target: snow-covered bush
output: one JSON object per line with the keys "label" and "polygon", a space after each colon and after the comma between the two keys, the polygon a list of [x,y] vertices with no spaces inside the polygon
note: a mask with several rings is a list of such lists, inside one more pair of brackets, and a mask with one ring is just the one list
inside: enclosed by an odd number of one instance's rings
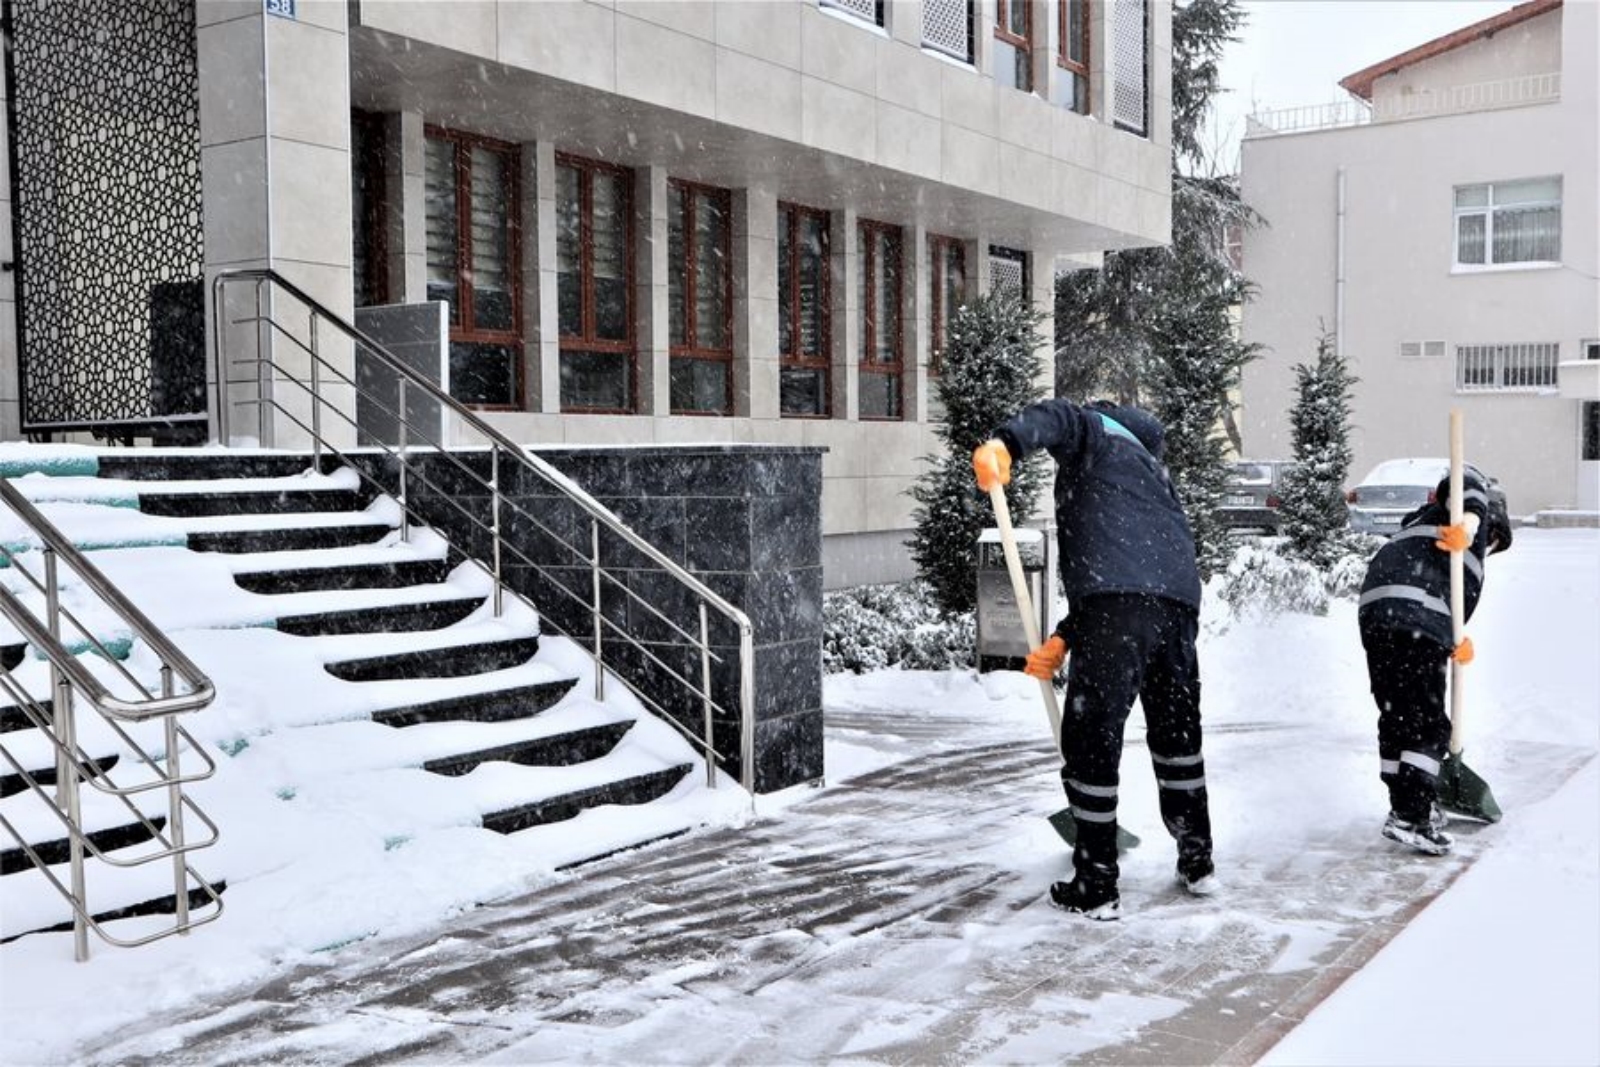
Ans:
{"label": "snow-covered bush", "polygon": [[823,667],[826,673],[859,673],[891,667],[922,670],[946,670],[972,666],[975,641],[974,619],[971,612],[947,617],[940,614],[929,585],[918,580],[910,583],[864,586],[824,595]]}
{"label": "snow-covered bush", "polygon": [[1331,561],[1321,567],[1297,556],[1292,546],[1276,541],[1255,541],[1242,543],[1233,555],[1219,585],[1218,593],[1239,617],[1269,617],[1284,612],[1325,615],[1331,599],[1355,597],[1359,593],[1370,558],[1384,541],[1367,535],[1347,535],[1324,542]]}

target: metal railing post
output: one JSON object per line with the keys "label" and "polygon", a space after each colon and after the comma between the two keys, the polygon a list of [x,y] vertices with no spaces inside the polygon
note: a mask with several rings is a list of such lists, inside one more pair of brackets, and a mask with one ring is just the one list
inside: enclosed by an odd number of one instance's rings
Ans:
{"label": "metal railing post", "polygon": [[408,380],[402,376],[398,383],[398,398],[399,416],[397,442],[397,451],[399,459],[399,502],[401,506],[401,529],[402,541],[410,542],[410,522],[408,484],[408,464],[406,456],[408,445],[407,405],[408,401]]}
{"label": "metal railing post", "polygon": [[[174,879],[175,918],[180,934],[187,935],[189,922],[189,906],[184,848],[185,844],[180,776],[179,736],[175,715],[166,715],[164,725],[168,782],[168,828],[174,854],[172,858]],[[162,697],[166,699],[174,696],[173,673],[170,666],[164,664],[161,669]]]}
{"label": "metal railing post", "polygon": [[321,416],[322,401],[320,389],[320,360],[318,336],[318,318],[313,312],[309,317],[311,405],[313,472],[321,474],[322,447]]}
{"label": "metal railing post", "polygon": [[711,671],[707,606],[702,600],[699,605],[701,656],[702,693],[705,750],[704,756],[706,763],[708,789],[716,786],[716,767],[714,739],[713,704],[711,696]]}
{"label": "metal railing post", "polygon": [[591,556],[592,576],[594,657],[596,664],[595,699],[604,700],[604,679],[605,671],[602,654],[602,645],[603,632],[599,520],[591,517]]}
{"label": "metal railing post", "polygon": [[753,629],[747,624],[741,624],[740,643],[740,697],[741,719],[741,785],[753,795],[755,791],[754,741],[753,648]]}
{"label": "metal railing post", "polygon": [[503,608],[502,537],[502,495],[500,487],[501,472],[500,463],[500,451],[497,445],[491,443],[492,539],[494,589],[493,594],[493,611],[496,618],[502,616]]}
{"label": "metal railing post", "polygon": [[270,394],[270,361],[269,357],[270,341],[269,325],[264,315],[263,298],[264,279],[258,279],[255,289],[255,319],[257,330],[258,446],[269,447],[268,426],[268,404],[267,399]]}
{"label": "metal railing post", "polygon": [[[71,895],[75,906],[73,924],[75,961],[84,962],[89,958],[86,915],[88,910],[84,864],[84,851],[75,722],[70,683],[52,660],[50,672],[54,726],[61,743],[57,758],[57,805],[64,809],[68,823],[68,837]],[[43,561],[47,624],[51,637],[58,642],[60,637],[60,612],[57,552],[47,545],[43,551]]]}
{"label": "metal railing post", "polygon": [[215,367],[217,396],[217,444],[228,448],[231,438],[229,413],[228,380],[224,323],[226,300],[226,278],[219,274],[212,282],[212,315],[213,355]]}

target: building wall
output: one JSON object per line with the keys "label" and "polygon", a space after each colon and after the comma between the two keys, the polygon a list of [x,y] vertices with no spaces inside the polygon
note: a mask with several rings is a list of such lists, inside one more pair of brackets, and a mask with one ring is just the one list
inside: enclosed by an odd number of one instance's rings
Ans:
{"label": "building wall", "polygon": [[[1244,337],[1265,347],[1264,355],[1244,371],[1242,430],[1247,455],[1273,459],[1290,454],[1288,411],[1294,399],[1293,365],[1313,359],[1318,333],[1335,329],[1338,177],[1342,167],[1346,178],[1344,351],[1355,374],[1352,483],[1383,458],[1447,454],[1447,412],[1457,406],[1466,414],[1468,456],[1504,482],[1515,514],[1571,504],[1578,498],[1579,404],[1550,393],[1457,392],[1455,345],[1559,341],[1562,359],[1578,359],[1578,343],[1600,333],[1600,229],[1597,225],[1597,113],[1593,73],[1600,5],[1567,5],[1562,65],[1589,77],[1567,77],[1560,103],[1246,140],[1243,147],[1243,195],[1268,221],[1244,240],[1244,271],[1260,288],[1244,315]],[[1551,268],[1453,271],[1453,189],[1456,185],[1551,175],[1563,177],[1562,263]],[[1401,358],[1399,344],[1418,340],[1444,340],[1448,351],[1444,358]],[[1493,81],[1492,69],[1462,71],[1470,81]],[[1493,55],[1482,54],[1484,68],[1493,68]]]}
{"label": "building wall", "polygon": [[1563,9],[1558,8],[1547,15],[1521,22],[1488,38],[1478,40],[1380,78],[1373,85],[1373,105],[1380,116],[1403,108],[1407,98],[1446,91],[1456,87],[1550,73],[1562,69],[1561,57]]}

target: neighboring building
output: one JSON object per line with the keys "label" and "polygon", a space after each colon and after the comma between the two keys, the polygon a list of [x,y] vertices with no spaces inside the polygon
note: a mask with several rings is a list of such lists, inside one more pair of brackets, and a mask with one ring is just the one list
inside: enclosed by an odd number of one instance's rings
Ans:
{"label": "neighboring building", "polygon": [[[91,432],[138,440],[204,425],[201,392],[212,323],[197,317],[204,279],[225,268],[272,266],[334,308],[449,300],[449,357],[439,379],[514,439],[532,444],[768,443],[825,446],[823,519],[830,586],[909,574],[910,485],[937,444],[930,424],[931,377],[945,321],[974,290],[1015,284],[1049,314],[1057,258],[1166,242],[1170,228],[1170,4],[1163,0],[729,0],[714,2],[295,0],[88,0],[70,5],[13,0],[15,54],[8,105],[21,302],[1,280],[0,437]],[[292,447],[302,439],[281,420],[263,443]]]}
{"label": "neighboring building", "polygon": [[1600,55],[1600,3],[1533,0],[1355,73],[1339,83],[1354,96],[1347,104],[1255,115],[1242,146],[1244,198],[1268,223],[1245,238],[1244,271],[1260,288],[1243,315],[1244,338],[1266,349],[1244,372],[1242,430],[1247,455],[1276,459],[1290,454],[1289,411],[1294,398],[1293,364],[1312,361],[1320,332],[1333,332],[1355,375],[1352,483],[1385,458],[1447,455],[1447,412],[1458,407],[1465,413],[1468,457],[1501,480],[1517,515],[1554,507],[1600,508]]}

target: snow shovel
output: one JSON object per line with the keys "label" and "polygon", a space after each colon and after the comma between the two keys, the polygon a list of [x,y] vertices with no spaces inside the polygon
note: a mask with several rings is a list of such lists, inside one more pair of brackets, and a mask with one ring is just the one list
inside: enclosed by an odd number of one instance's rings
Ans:
{"label": "snow shovel", "polygon": [[[1043,644],[1017,547],[1007,501],[1002,486],[996,485],[990,489],[990,496],[1001,537],[1003,551],[1012,587],[1018,606],[1029,647],[1036,648]],[[1052,682],[1047,679],[1039,679],[1040,689],[1050,726],[1059,751],[1061,747],[1061,718]],[[1076,845],[1076,821],[1068,807],[1049,815],[1048,821],[1062,839],[1070,845]],[[1117,851],[1123,852],[1138,846],[1139,838],[1119,825],[1117,832]]]}
{"label": "snow shovel", "polygon": [[[1451,734],[1447,753],[1440,770],[1438,801],[1441,807],[1455,815],[1489,823],[1498,822],[1503,814],[1487,782],[1462,762],[1464,703],[1463,678],[1464,666],[1453,658],[1450,662]],[[1450,443],[1449,500],[1450,521],[1454,526],[1463,524],[1463,420],[1460,410],[1451,410],[1449,424]],[[1451,552],[1449,557],[1450,575],[1450,603],[1454,643],[1459,647],[1464,635],[1464,553]],[[1475,536],[1475,527],[1468,534]]]}

